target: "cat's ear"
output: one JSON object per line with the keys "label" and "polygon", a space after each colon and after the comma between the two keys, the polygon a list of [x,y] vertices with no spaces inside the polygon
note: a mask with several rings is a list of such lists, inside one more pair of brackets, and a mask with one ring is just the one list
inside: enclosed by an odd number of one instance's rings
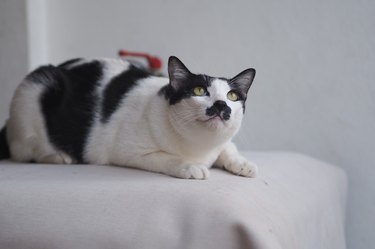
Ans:
{"label": "cat's ear", "polygon": [[188,79],[191,74],[191,73],[187,68],[177,57],[173,56],[171,56],[170,58],[169,56],[168,67],[168,72],[171,86],[175,89],[177,89],[183,86],[184,82]]}
{"label": "cat's ear", "polygon": [[228,81],[231,84],[244,93],[247,94],[248,91],[254,79],[256,72],[256,70],[252,68],[251,68],[243,71]]}

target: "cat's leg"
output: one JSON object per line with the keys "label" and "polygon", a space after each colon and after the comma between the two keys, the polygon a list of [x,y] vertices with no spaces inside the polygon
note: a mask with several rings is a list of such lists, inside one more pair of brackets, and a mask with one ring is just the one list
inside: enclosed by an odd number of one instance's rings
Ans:
{"label": "cat's leg", "polygon": [[14,154],[14,159],[17,161],[23,161],[25,162],[33,160],[38,163],[53,164],[72,164],[73,162],[72,158],[64,152],[56,150],[49,142],[45,140],[40,137],[35,136],[31,136],[21,142],[14,142],[11,144]]}
{"label": "cat's leg", "polygon": [[154,172],[161,173],[179,178],[188,179],[207,179],[209,176],[209,166],[201,163],[187,161],[175,155],[160,151],[161,152],[154,152],[138,156],[139,157],[133,158],[127,163],[130,165],[123,165],[127,166],[141,169]]}
{"label": "cat's leg", "polygon": [[[71,157],[65,153],[57,150],[50,143],[43,129],[39,130],[37,133],[32,130],[24,129],[19,128],[17,135],[9,134],[10,140],[9,144],[13,160],[18,161],[25,162],[34,161],[38,163],[55,164],[70,164],[74,162]],[[12,130],[13,133],[15,132]]]}
{"label": "cat's leg", "polygon": [[24,80],[17,89],[11,103],[10,117],[6,124],[7,130],[7,141],[8,139],[12,160],[24,162],[35,161],[39,163],[70,164],[73,161],[71,157],[62,152],[58,151],[50,142],[48,136],[43,114],[39,102],[46,85]]}
{"label": "cat's leg", "polygon": [[224,147],[215,163],[216,168],[217,167],[222,168],[236,175],[244,176],[249,177],[256,177],[258,169],[257,165],[256,164],[249,161],[244,157],[240,155],[234,143],[232,142],[228,142]]}
{"label": "cat's leg", "polygon": [[20,141],[11,141],[10,146],[12,153],[12,158],[17,161],[26,162],[33,160],[38,163],[55,164],[70,164],[74,162],[71,157],[65,153],[60,151],[55,150],[49,143],[49,141],[45,141],[39,137],[35,136],[31,136],[27,138]]}

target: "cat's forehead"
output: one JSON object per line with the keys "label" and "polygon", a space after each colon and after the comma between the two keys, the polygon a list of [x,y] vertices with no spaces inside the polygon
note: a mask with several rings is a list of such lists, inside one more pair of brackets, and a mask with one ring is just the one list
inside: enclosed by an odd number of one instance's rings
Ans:
{"label": "cat's forehead", "polygon": [[210,83],[210,85],[207,89],[210,91],[221,92],[226,92],[230,90],[230,87],[228,83],[228,80],[221,78],[213,78]]}
{"label": "cat's forehead", "polygon": [[211,87],[217,87],[224,86],[224,85],[228,86],[228,80],[224,78],[220,77],[214,77],[203,74],[197,74],[199,75],[195,75],[194,79],[192,79],[195,83],[199,84],[206,87],[206,88]]}
{"label": "cat's forehead", "polygon": [[212,82],[215,78],[204,74],[194,74],[196,75],[191,75],[191,78],[189,79],[191,83],[196,84],[202,86],[208,87],[211,86]]}

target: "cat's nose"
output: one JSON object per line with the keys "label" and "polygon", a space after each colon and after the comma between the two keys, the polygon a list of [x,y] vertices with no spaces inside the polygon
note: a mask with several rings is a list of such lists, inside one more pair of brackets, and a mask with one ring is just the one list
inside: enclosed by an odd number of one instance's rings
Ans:
{"label": "cat's nose", "polygon": [[225,101],[219,100],[217,101],[215,101],[213,105],[219,112],[223,111],[228,108],[228,107]]}
{"label": "cat's nose", "polygon": [[229,120],[231,112],[231,108],[227,105],[225,101],[220,100],[216,101],[215,101],[212,107],[206,109],[206,115],[211,116],[218,116],[223,120]]}

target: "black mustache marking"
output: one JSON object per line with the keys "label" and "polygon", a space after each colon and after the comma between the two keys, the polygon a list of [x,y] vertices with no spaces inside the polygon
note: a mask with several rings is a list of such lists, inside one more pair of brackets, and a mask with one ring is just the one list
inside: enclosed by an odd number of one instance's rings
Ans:
{"label": "black mustache marking", "polygon": [[212,107],[206,109],[206,115],[209,116],[213,116],[217,115],[218,116],[224,120],[228,120],[230,119],[231,109],[226,103],[225,101],[219,100],[215,102]]}

